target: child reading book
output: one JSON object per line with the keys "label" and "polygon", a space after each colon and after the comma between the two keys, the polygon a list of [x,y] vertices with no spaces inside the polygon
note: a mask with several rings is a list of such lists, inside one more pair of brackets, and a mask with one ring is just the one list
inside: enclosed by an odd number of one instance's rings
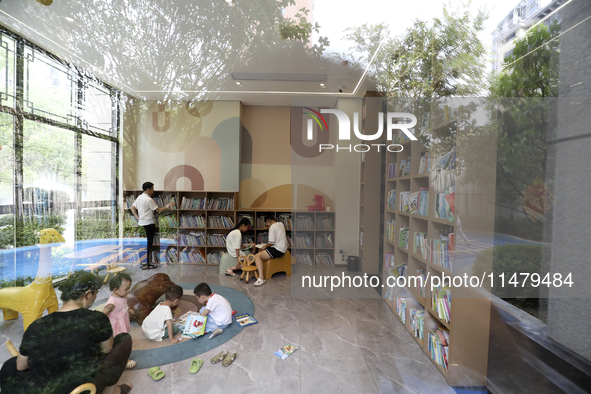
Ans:
{"label": "child reading book", "polygon": [[[132,282],[130,276],[124,273],[120,273],[112,278],[109,284],[112,293],[109,297],[103,311],[103,313],[107,315],[111,323],[114,337],[121,333],[129,333],[130,329],[130,322],[129,313],[134,311],[129,309],[127,303],[127,296],[130,290]],[[131,369],[138,365],[134,360],[127,360],[126,369]]]}
{"label": "child reading book", "polygon": [[213,332],[212,333],[209,338],[211,339],[220,334],[224,332],[223,331],[232,321],[232,309],[230,303],[225,298],[218,294],[212,293],[211,289],[207,283],[199,283],[194,290],[194,294],[201,305],[205,305],[200,310],[200,314],[203,316],[209,316],[206,322],[205,333]]}
{"label": "child reading book", "polygon": [[173,317],[172,314],[172,309],[178,305],[183,294],[183,289],[177,285],[173,285],[168,288],[165,295],[165,300],[155,307],[153,311],[147,316],[142,325],[142,330],[147,338],[154,341],[161,341],[164,339],[169,338],[172,343],[177,343],[181,341],[181,337],[175,338],[175,335],[180,331],[178,327],[172,324]]}

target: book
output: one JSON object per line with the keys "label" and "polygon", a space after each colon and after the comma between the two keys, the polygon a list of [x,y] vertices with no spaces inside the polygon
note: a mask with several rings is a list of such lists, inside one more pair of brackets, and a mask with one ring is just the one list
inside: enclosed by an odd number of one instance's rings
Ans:
{"label": "book", "polygon": [[234,319],[236,323],[237,324],[241,327],[245,327],[250,325],[257,324],[258,322],[254,317],[248,314],[240,314],[242,315],[235,316]]}
{"label": "book", "polygon": [[291,355],[294,351],[298,349],[299,348],[291,345],[287,345],[273,353],[282,359],[284,360],[285,359]]}
{"label": "book", "polygon": [[409,213],[414,214],[418,213],[418,200],[419,192],[413,192],[408,195],[409,205]]}
{"label": "book", "polygon": [[184,331],[188,318],[192,316],[199,315],[199,312],[193,311],[189,311],[184,314],[173,321],[173,324],[177,326],[180,330]]}
{"label": "book", "polygon": [[205,334],[205,329],[207,318],[207,316],[196,315],[192,315],[187,318],[185,326],[183,330],[183,336],[191,337],[192,338],[196,338]]}

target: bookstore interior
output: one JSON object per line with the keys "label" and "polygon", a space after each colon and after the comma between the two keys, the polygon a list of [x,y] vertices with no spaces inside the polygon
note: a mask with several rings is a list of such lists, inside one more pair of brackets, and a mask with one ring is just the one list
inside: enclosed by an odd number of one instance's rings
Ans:
{"label": "bookstore interior", "polygon": [[[209,393],[591,393],[590,289],[588,176],[591,106],[591,4],[585,0],[474,0],[469,4],[431,0],[432,10],[374,0],[359,15],[334,1],[287,0],[145,1],[142,6],[125,1],[26,0],[0,2],[0,304],[2,310],[0,354],[0,393],[159,393],[199,389]],[[399,27],[385,17],[402,10],[410,18]],[[60,329],[61,316],[70,316],[68,328]],[[34,335],[49,326],[52,338]]]}

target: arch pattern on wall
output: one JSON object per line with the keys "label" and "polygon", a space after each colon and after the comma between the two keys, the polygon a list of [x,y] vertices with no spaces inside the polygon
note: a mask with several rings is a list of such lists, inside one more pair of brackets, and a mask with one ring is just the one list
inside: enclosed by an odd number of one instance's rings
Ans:
{"label": "arch pattern on wall", "polygon": [[191,166],[185,165],[179,165],[169,170],[164,179],[164,190],[176,190],[176,184],[179,179],[183,177],[187,177],[191,182],[191,190],[204,190],[204,180],[202,175],[200,171],[195,168]]}

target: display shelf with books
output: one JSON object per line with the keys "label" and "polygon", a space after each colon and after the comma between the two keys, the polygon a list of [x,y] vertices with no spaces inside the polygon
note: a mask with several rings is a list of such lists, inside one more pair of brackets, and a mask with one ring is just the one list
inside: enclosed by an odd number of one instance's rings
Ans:
{"label": "display shelf with books", "polygon": [[[468,245],[466,234],[471,230],[475,233],[494,233],[494,188],[480,187],[462,180],[467,168],[482,168],[481,156],[470,143],[471,139],[461,137],[471,132],[470,123],[455,118],[460,111],[451,108],[450,99],[435,99],[428,105],[414,110],[399,108],[405,104],[388,102],[388,112],[415,112],[420,125],[410,130],[418,137],[417,141],[402,138],[401,132],[394,135],[393,142],[402,140],[403,150],[399,152],[385,152],[381,171],[383,175],[381,187],[369,186],[367,168],[371,156],[367,155],[361,168],[365,173],[361,189],[365,204],[359,211],[368,220],[368,196],[382,192],[383,225],[380,232],[383,259],[382,282],[400,275],[400,267],[404,267],[404,275],[420,278],[463,275],[465,268],[453,263],[456,252],[457,234],[461,234],[460,244]],[[450,288],[445,284],[431,290],[429,281],[419,281],[407,281],[405,288],[384,286],[381,296],[451,386],[486,385],[490,321],[490,298],[471,288]],[[477,174],[483,185],[496,184],[494,171]],[[457,208],[467,219],[462,230]],[[364,240],[363,251],[364,260],[369,251]],[[456,169],[457,163],[461,163],[462,171]],[[360,231],[369,232],[365,225]],[[372,113],[368,107],[367,112],[370,117]]]}

